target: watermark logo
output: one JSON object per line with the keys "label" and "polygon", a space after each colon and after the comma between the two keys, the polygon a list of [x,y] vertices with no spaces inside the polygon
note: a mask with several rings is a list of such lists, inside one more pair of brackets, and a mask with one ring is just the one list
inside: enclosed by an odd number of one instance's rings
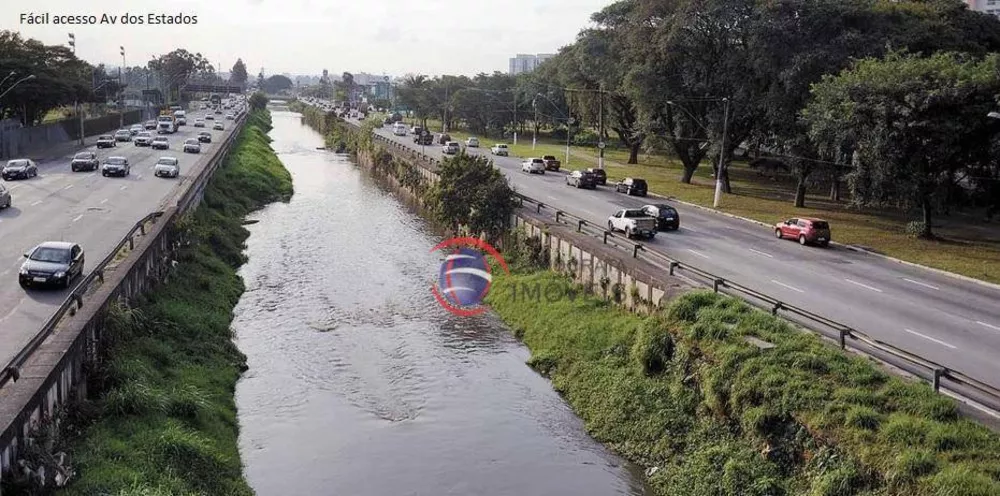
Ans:
{"label": "watermark logo", "polygon": [[488,293],[492,282],[491,265],[487,257],[492,257],[504,271],[509,274],[509,270],[505,260],[493,246],[479,238],[464,237],[446,239],[430,250],[451,250],[441,266],[436,284],[432,286],[432,292],[440,305],[453,314],[461,316],[472,316],[480,314],[488,310],[483,301]]}

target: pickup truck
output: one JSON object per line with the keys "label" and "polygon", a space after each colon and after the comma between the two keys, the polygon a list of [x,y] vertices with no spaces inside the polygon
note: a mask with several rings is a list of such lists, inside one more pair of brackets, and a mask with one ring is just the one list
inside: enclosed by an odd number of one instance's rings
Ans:
{"label": "pickup truck", "polygon": [[548,170],[558,172],[562,163],[554,156],[550,155],[547,155],[542,157],[544,164],[545,169]]}
{"label": "pickup truck", "polygon": [[656,236],[658,222],[656,218],[650,216],[641,209],[624,209],[617,212],[608,219],[608,230],[612,232],[620,231],[625,233],[626,238],[643,237],[648,239],[652,239]]}

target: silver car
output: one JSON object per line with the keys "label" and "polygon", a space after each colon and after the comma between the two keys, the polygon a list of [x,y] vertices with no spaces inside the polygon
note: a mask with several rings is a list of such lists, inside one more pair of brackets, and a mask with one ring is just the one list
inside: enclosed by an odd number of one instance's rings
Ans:
{"label": "silver car", "polygon": [[158,177],[166,177],[175,178],[179,176],[179,160],[175,157],[164,156],[159,158],[154,167],[154,175]]}
{"label": "silver car", "polygon": [[9,190],[0,182],[0,208],[9,208],[12,203],[12,196]]}
{"label": "silver car", "polygon": [[200,153],[201,147],[199,140],[195,138],[190,138],[185,141],[183,149],[184,153]]}

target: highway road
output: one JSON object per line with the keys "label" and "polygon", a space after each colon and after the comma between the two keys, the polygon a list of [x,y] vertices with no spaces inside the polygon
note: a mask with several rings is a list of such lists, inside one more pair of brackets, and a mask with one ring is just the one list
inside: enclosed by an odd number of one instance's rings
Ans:
{"label": "highway road", "polygon": [[[681,214],[681,229],[660,234],[646,246],[676,259],[849,326],[891,344],[995,386],[1000,386],[1000,289],[840,247],[823,248],[799,245],[796,241],[775,239],[773,230],[752,223],[662,199],[629,197],[615,192],[612,185],[584,191],[565,185],[565,171],[532,176],[521,172],[519,157],[490,157],[518,192],[604,227],[615,210],[653,203],[669,203]],[[421,147],[412,143],[412,136],[398,137],[387,127],[375,130],[378,134],[419,151]],[[423,152],[438,159],[442,156],[440,146],[426,146]],[[488,155],[492,142],[483,141],[483,148],[466,151]],[[834,241],[837,226],[831,225]]]}
{"label": "highway road", "polygon": [[[200,161],[207,161],[214,153],[216,148],[232,131],[232,121],[225,121],[225,131],[211,131],[211,120],[206,128],[194,128],[194,118],[203,116],[208,111],[188,110],[188,124],[169,137],[170,150],[156,150],[122,142],[117,147],[98,150],[93,146],[77,149],[60,158],[38,162],[39,175],[35,178],[5,182],[12,192],[13,206],[0,211],[0,366],[7,363],[38,331],[68,295],[68,290],[23,290],[17,282],[18,270],[24,259],[22,254],[40,242],[55,240],[73,241],[80,244],[86,253],[85,274],[105,257],[138,220],[160,208],[181,180]],[[96,151],[101,159],[112,155],[128,157],[132,173],[127,178],[103,177],[100,172],[71,172],[69,163],[74,154],[84,150]],[[158,178],[153,175],[153,165],[160,156],[178,157],[181,167],[181,178]],[[201,154],[183,153],[183,140],[196,136],[200,130],[213,133],[213,143],[203,144]]]}

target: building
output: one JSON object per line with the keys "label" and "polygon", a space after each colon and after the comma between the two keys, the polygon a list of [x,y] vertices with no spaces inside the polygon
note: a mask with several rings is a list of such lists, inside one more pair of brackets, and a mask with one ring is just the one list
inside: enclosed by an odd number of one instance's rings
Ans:
{"label": "building", "polygon": [[971,10],[982,12],[1000,17],[1000,0],[965,0]]}
{"label": "building", "polygon": [[533,71],[543,62],[554,56],[554,54],[518,54],[514,57],[509,59],[509,75],[515,75]]}

